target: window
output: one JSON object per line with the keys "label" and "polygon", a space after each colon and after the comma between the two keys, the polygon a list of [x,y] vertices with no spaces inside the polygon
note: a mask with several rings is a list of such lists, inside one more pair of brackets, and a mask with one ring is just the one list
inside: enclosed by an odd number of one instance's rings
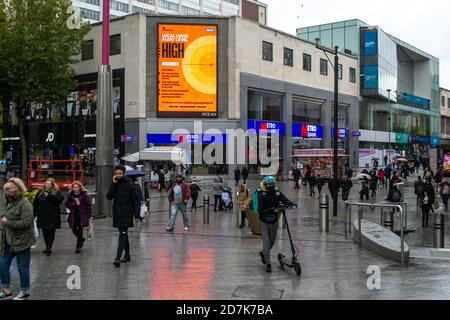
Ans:
{"label": "window", "polygon": [[292,113],[294,122],[298,122],[306,124],[321,124],[321,103],[299,100],[293,100],[293,109]]}
{"label": "window", "polygon": [[97,21],[100,21],[100,12],[87,9],[83,8],[80,8],[80,12],[84,18]]}
{"label": "window", "polygon": [[349,81],[352,83],[356,83],[356,69],[354,68],[349,68]]}
{"label": "window", "polygon": [[116,1],[115,0],[111,0],[110,5],[110,9],[112,9],[114,10],[128,13],[128,4]]}
{"label": "window", "polygon": [[342,64],[338,64],[338,77],[341,81],[343,78],[343,68]]}
{"label": "window", "polygon": [[100,0],[77,0],[80,2],[91,4],[96,5],[100,5]]}
{"label": "window", "polygon": [[273,60],[273,44],[268,42],[263,41],[262,44],[262,59],[268,61],[272,62]]}
{"label": "window", "polygon": [[146,3],[146,4],[155,5],[155,0],[136,0],[139,2]]}
{"label": "window", "polygon": [[121,36],[119,33],[118,35],[114,35],[110,36],[110,55],[116,55],[121,54]]}
{"label": "window", "polygon": [[450,108],[450,98],[448,98],[447,105],[448,108]]}
{"label": "window", "polygon": [[84,41],[82,51],[81,60],[83,61],[93,59],[94,53],[94,41],[92,40],[87,40],[89,41]]}
{"label": "window", "polygon": [[134,6],[132,6],[132,12],[134,13],[138,12],[148,14],[153,13],[154,11],[140,7]]}
{"label": "window", "polygon": [[328,61],[324,59],[320,59],[320,74],[323,75],[328,75]]}
{"label": "window", "polygon": [[311,72],[311,65],[312,67],[311,58],[312,60],[311,55],[307,54],[303,54],[303,70]]}
{"label": "window", "polygon": [[165,0],[159,0],[158,3],[160,8],[166,9],[169,10],[178,12],[178,4],[173,3]]}
{"label": "window", "polygon": [[281,121],[281,110],[283,110],[283,96],[278,94],[271,93],[253,90],[248,90],[248,118],[251,119],[261,120],[276,121]]}
{"label": "window", "polygon": [[223,0],[226,2],[231,3],[237,5],[239,5],[239,0]]}
{"label": "window", "polygon": [[220,12],[221,10],[221,1],[219,0],[204,0],[203,3],[204,7],[211,10]]}
{"label": "window", "polygon": [[189,7],[183,6],[182,5],[181,12],[184,14],[196,15],[200,15],[200,10],[194,9]]}
{"label": "window", "polygon": [[293,67],[293,50],[288,48],[284,48],[284,65]]}
{"label": "window", "polygon": [[445,98],[443,95],[441,98],[441,106],[444,107],[445,107]]}

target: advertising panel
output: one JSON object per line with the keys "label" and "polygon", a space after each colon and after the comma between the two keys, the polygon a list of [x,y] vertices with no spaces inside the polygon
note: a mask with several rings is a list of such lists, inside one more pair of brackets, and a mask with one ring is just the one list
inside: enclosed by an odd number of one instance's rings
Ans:
{"label": "advertising panel", "polygon": [[293,137],[311,138],[318,139],[322,139],[323,137],[323,126],[318,125],[306,124],[293,124]]}
{"label": "advertising panel", "polygon": [[364,89],[378,89],[378,67],[379,66],[376,65],[372,66],[365,66],[364,69]]}
{"label": "advertising panel", "polygon": [[285,127],[285,123],[281,122],[268,121],[258,120],[248,120],[247,123],[247,128],[249,129],[253,129],[259,134],[277,134],[280,136],[285,136],[286,132]]}
{"label": "advertising panel", "polygon": [[445,153],[447,154],[444,154],[444,164],[443,162],[444,167],[444,171],[447,175],[448,174],[450,173],[450,155],[449,153]]}
{"label": "advertising panel", "polygon": [[364,55],[368,56],[373,55],[377,55],[378,51],[377,42],[378,36],[378,32],[376,31],[368,31],[364,33]]}
{"label": "advertising panel", "polygon": [[217,118],[217,26],[211,25],[158,24],[158,67],[157,102],[158,117],[209,118]]}

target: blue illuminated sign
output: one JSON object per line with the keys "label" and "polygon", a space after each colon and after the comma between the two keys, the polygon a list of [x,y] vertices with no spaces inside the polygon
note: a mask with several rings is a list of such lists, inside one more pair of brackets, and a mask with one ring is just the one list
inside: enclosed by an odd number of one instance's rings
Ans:
{"label": "blue illuminated sign", "polygon": [[293,124],[292,129],[292,136],[294,137],[309,138],[319,139],[323,138],[323,126],[319,125],[307,124]]}
{"label": "blue illuminated sign", "polygon": [[197,143],[206,144],[212,144],[210,143],[219,144],[226,144],[226,134],[164,134],[147,134],[147,143],[150,144],[169,145],[173,145],[181,143],[192,144],[199,144]]}
{"label": "blue illuminated sign", "polygon": [[425,109],[430,109],[430,100],[410,94],[406,93],[403,93],[403,100],[406,102]]}
{"label": "blue illuminated sign", "polygon": [[378,48],[377,44],[378,36],[378,32],[376,31],[366,31],[364,34],[364,55],[368,56],[373,55],[377,55],[378,53]]}
{"label": "blue illuminated sign", "polygon": [[430,143],[431,147],[435,148],[436,147],[440,145],[440,137],[431,137],[430,139]]}
{"label": "blue illuminated sign", "polygon": [[279,134],[279,136],[285,136],[286,132],[285,127],[285,123],[281,122],[266,121],[260,120],[248,120],[247,123],[247,128],[249,129],[253,129],[259,134]]}
{"label": "blue illuminated sign", "polygon": [[[348,137],[348,130],[345,128],[338,128],[338,139],[347,139]],[[334,128],[331,128],[331,137],[334,137]]]}
{"label": "blue illuminated sign", "polygon": [[365,66],[364,69],[364,89],[378,89],[378,66],[376,65],[374,66]]}

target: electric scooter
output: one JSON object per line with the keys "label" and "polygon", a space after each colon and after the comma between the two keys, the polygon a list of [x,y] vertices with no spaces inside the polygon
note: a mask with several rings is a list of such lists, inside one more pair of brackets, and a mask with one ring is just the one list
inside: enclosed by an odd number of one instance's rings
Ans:
{"label": "electric scooter", "polygon": [[[280,209],[281,213],[283,216],[284,222],[286,226],[290,242],[292,255],[292,259],[289,261],[286,257],[286,256],[281,253],[278,253],[278,260],[282,269],[284,269],[285,266],[289,268],[293,268],[298,277],[299,276],[301,275],[301,266],[299,261],[298,260],[298,251],[293,242],[292,239],[289,226],[287,220],[286,213],[286,209],[290,208],[289,207],[282,205],[280,205]],[[291,207],[297,207],[296,203]]]}

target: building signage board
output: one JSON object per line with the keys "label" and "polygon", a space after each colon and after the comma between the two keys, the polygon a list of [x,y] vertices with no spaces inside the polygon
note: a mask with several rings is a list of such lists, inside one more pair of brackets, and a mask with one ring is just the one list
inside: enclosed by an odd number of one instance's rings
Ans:
{"label": "building signage board", "polygon": [[157,108],[159,117],[208,118],[217,118],[217,113],[217,40],[217,25],[158,24],[158,63]]}
{"label": "building signage board", "polygon": [[396,137],[395,142],[401,144],[408,144],[409,142],[409,135],[407,134],[400,133],[396,133]]}
{"label": "building signage board", "polygon": [[440,137],[430,137],[430,144],[432,148],[436,148],[437,147],[441,144],[440,141]]}
{"label": "building signage board", "polygon": [[[345,128],[338,128],[338,139],[347,139],[348,137],[348,130]],[[331,136],[333,139],[334,135],[334,128],[331,128],[330,133],[331,131]]]}
{"label": "building signage board", "polygon": [[293,124],[292,136],[295,137],[307,138],[322,139],[323,137],[323,126],[319,125],[307,124]]}
{"label": "building signage board", "polygon": [[411,94],[405,93],[403,93],[403,101],[413,105],[419,107],[423,109],[429,110],[430,108],[430,100],[425,98],[419,97]]}
{"label": "building signage board", "polygon": [[247,128],[249,129],[253,129],[259,134],[277,134],[280,136],[285,136],[286,134],[285,123],[281,122],[277,122],[260,120],[248,120],[247,123]]}
{"label": "building signage board", "polygon": [[147,144],[164,145],[174,145],[182,143],[191,144],[226,144],[226,134],[179,134],[181,135],[173,134],[147,134]]}
{"label": "building signage board", "polygon": [[377,44],[378,36],[378,32],[376,31],[367,31],[365,32],[364,33],[364,55],[366,56],[377,55],[378,53],[378,48]]}
{"label": "building signage board", "polygon": [[365,66],[364,69],[364,89],[378,89],[378,68],[377,64],[372,66]]}

